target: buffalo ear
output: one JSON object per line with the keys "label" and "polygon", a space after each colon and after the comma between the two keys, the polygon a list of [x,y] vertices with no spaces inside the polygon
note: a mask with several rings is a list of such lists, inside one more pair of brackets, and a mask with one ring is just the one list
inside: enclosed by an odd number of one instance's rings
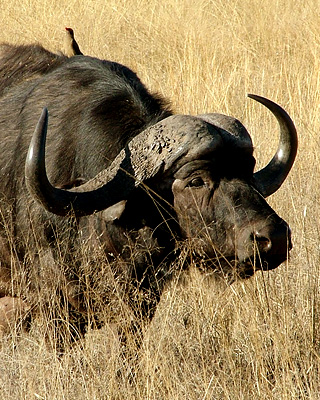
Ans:
{"label": "buffalo ear", "polygon": [[123,200],[109,207],[102,212],[103,218],[105,222],[112,222],[116,220],[119,220],[124,211],[126,206],[127,200]]}

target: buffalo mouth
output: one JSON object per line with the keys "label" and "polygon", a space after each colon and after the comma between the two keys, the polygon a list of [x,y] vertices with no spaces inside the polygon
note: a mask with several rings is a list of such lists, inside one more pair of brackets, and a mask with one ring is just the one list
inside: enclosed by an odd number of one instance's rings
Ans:
{"label": "buffalo mouth", "polygon": [[270,271],[277,268],[282,263],[287,260],[288,254],[269,255],[267,256],[262,254],[250,257],[243,260],[240,260],[234,257],[220,257],[202,260],[201,266],[201,270],[206,273],[213,273],[226,279],[230,283],[240,279],[247,279],[253,276],[258,271]]}
{"label": "buffalo mouth", "polygon": [[252,260],[252,258],[249,258],[243,261],[239,262],[237,267],[236,265],[236,269],[240,278],[245,279],[253,276],[255,272],[260,270],[265,271],[269,271],[275,269],[282,263],[287,260],[287,254],[280,255],[273,255],[266,257],[261,257],[257,260]]}

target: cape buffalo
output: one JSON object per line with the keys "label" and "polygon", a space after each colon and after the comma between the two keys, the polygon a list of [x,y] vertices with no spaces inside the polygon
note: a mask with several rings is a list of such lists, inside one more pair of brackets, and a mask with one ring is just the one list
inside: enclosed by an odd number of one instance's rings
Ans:
{"label": "cape buffalo", "polygon": [[[109,293],[116,293],[118,300],[132,308],[137,304],[144,315],[151,316],[166,281],[170,277],[185,247],[202,265],[231,282],[238,277],[243,278],[251,276],[255,270],[271,270],[285,261],[292,246],[289,227],[266,202],[265,198],[273,193],[281,186],[293,164],[297,148],[297,140],[295,128],[288,114],[278,105],[267,99],[254,95],[249,96],[266,106],[277,118],[280,128],[280,140],[277,152],[264,169],[254,173],[255,162],[251,138],[244,126],[234,118],[219,114],[206,114],[198,116],[173,115],[165,99],[148,91],[133,71],[119,64],[81,55],[69,58],[55,55],[38,46],[7,46],[0,58],[1,83],[0,114],[2,153],[0,159],[1,233],[1,295],[26,297],[36,292],[45,297],[45,287],[52,285],[52,281],[65,279],[64,296],[71,309],[85,313],[88,305],[86,292],[101,290],[103,306],[119,312]],[[105,261],[95,262],[89,274],[83,266],[84,248],[93,253],[100,248]],[[90,265],[91,253],[85,252],[86,266]],[[110,267],[112,272],[109,276],[102,265]],[[48,270],[55,270],[50,282]],[[25,65],[16,63],[19,56]]]}

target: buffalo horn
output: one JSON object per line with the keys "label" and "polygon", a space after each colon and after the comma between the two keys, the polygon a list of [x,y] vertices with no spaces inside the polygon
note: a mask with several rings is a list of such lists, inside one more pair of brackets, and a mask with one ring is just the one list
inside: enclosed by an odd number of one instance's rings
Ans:
{"label": "buffalo horn", "polygon": [[268,165],[254,174],[255,184],[260,193],[266,198],[278,190],[286,178],[294,162],[296,156],[298,141],[295,127],[289,115],[277,104],[263,97],[256,95],[250,94],[247,96],[259,102],[268,108],[276,117],[280,128],[280,137],[277,151]]}
{"label": "buffalo horn", "polygon": [[48,118],[48,111],[44,109],[35,130],[30,144],[25,167],[26,184],[31,195],[47,210],[58,215],[64,216],[72,211],[77,216],[89,215],[97,211],[103,210],[127,198],[133,189],[157,174],[160,170],[164,173],[169,169],[178,168],[182,165],[185,159],[196,159],[201,155],[213,150],[219,140],[218,135],[208,133],[208,123],[195,117],[180,115],[173,115],[148,128],[132,139],[118,155],[109,167],[87,182],[70,190],[53,187],[47,177],[45,162],[45,147]]}
{"label": "buffalo horn", "polygon": [[[48,110],[44,108],[41,115],[34,132],[29,148],[25,166],[25,175],[27,188],[34,198],[47,210],[55,214],[64,216],[72,211],[77,215],[89,215],[96,211],[106,208],[122,200],[125,195],[131,191],[135,184],[134,179],[130,178],[129,174],[120,168],[109,168],[108,175],[103,177],[107,182],[106,186],[102,184],[99,179],[100,174],[96,177],[94,190],[92,190],[92,182],[90,181],[72,190],[65,190],[52,186],[48,179],[46,172],[45,159],[45,148],[48,120]],[[124,159],[124,165],[128,160]],[[119,187],[121,187],[121,193],[119,193]],[[125,184],[122,183],[125,178]],[[106,199],[105,193],[108,194]]]}
{"label": "buffalo horn", "polygon": [[[222,140],[215,127],[196,117],[180,115],[173,115],[148,128],[131,140],[128,144],[118,155],[109,167],[102,171],[98,175],[82,185],[69,190],[60,189],[51,185],[46,174],[45,157],[45,147],[48,118],[48,110],[44,109],[39,120],[30,144],[26,161],[25,172],[26,184],[33,197],[47,210],[55,214],[64,216],[72,211],[78,216],[91,214],[96,211],[100,211],[128,198],[133,189],[157,174],[160,170],[165,174],[167,170],[178,168],[187,160],[197,159],[201,156],[211,153]],[[255,95],[248,96],[266,106],[276,117],[280,126],[280,138],[278,148],[273,158],[267,166],[254,174],[255,185],[264,197],[271,195],[280,187],[292,167],[297,151],[297,137],[295,128],[292,121],[288,115],[280,106],[265,98]]]}

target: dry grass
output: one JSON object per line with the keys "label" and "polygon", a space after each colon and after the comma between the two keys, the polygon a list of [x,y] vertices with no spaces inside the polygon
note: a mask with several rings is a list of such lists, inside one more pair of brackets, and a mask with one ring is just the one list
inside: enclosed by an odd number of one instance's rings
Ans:
{"label": "dry grass", "polygon": [[1,40],[17,43],[41,42],[51,50],[60,50],[65,26],[72,26],[84,53],[120,62],[134,69],[148,86],[171,98],[175,109],[183,113],[218,111],[234,115],[244,122],[253,136],[259,167],[269,159],[275,147],[277,127],[273,117],[261,106],[246,98],[248,91],[268,97],[284,106],[295,121],[300,139],[299,154],[293,170],[283,187],[270,199],[270,203],[292,226],[294,245],[291,260],[269,274],[259,274],[250,280],[224,288],[192,269],[182,282],[174,282],[164,295],[153,323],[145,331],[145,339],[139,351],[133,341],[127,355],[122,355],[113,336],[112,325],[90,333],[84,342],[78,343],[61,358],[45,344],[45,330],[49,328],[45,313],[29,333],[18,333],[2,340],[0,371],[0,397],[7,400],[26,399],[263,399],[318,399],[320,391],[320,250],[319,242],[320,200],[319,178],[320,72],[319,5],[317,1],[275,0],[226,1],[218,0],[169,0],[161,3],[153,0],[64,1],[11,0],[0,2]]}

